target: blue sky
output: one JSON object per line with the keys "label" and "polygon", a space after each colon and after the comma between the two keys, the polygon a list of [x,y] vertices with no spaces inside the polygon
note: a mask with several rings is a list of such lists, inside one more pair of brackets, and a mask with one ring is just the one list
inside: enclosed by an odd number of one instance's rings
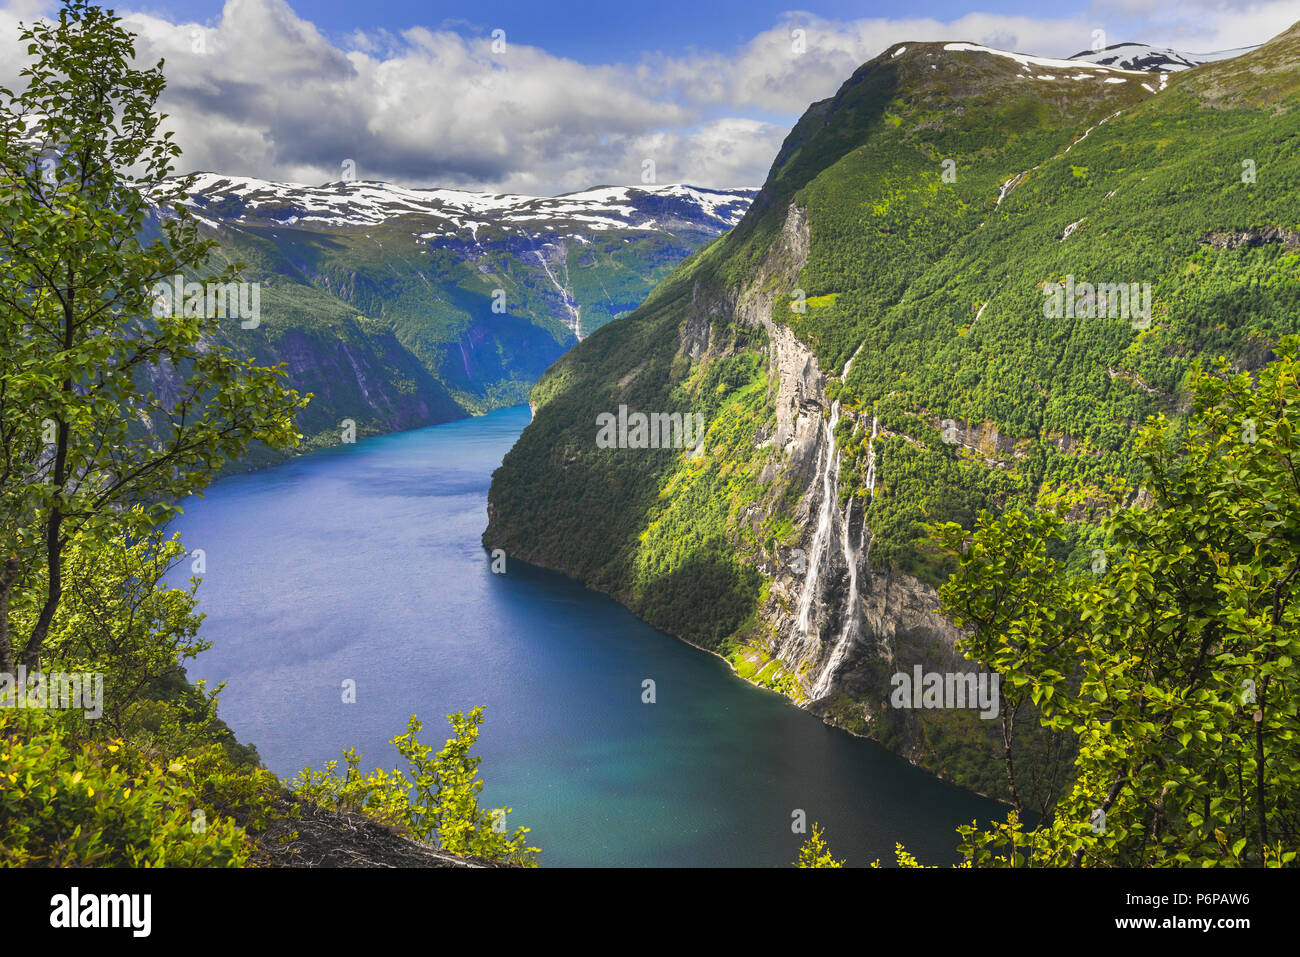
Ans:
{"label": "blue sky", "polygon": [[[548,195],[599,185],[637,183],[646,160],[654,160],[657,182],[723,187],[760,185],[789,128],[812,102],[832,95],[857,67],[900,41],[965,40],[1042,56],[1066,56],[1088,48],[1100,29],[1108,43],[1136,40],[1202,53],[1262,42],[1300,19],[1299,0],[1080,0],[1053,5],[1023,0],[824,0],[798,11],[771,0],[456,0],[113,0],[145,62],[165,57],[168,87],[161,104],[184,152],[182,171],[206,170],[292,182],[331,183],[349,160],[362,178],[409,185]],[[15,85],[23,54],[13,44],[17,21],[53,12],[53,0],[0,0],[0,84]],[[493,48],[491,35],[504,29],[505,49]]]}
{"label": "blue sky", "polygon": [[[431,2],[427,0],[378,0],[374,3],[360,3],[355,0],[307,0],[291,4],[295,11],[333,38],[341,38],[355,30],[382,27],[395,32],[414,26],[444,27],[468,34],[485,34],[500,26],[514,40],[589,64],[635,59],[645,52],[674,50],[690,46],[720,50],[734,49],[801,8],[779,0],[655,0],[651,2],[616,2],[612,0],[476,0],[472,2]],[[906,17],[919,15],[949,21],[973,10],[1033,16],[1045,8],[1041,0],[1011,0],[974,4],[966,0],[923,0],[919,2],[864,2],[860,0],[829,0],[806,7],[823,19],[849,21],[865,17]],[[178,19],[212,22],[220,17],[225,0],[173,0],[163,3],[118,3],[118,8],[154,12]]]}

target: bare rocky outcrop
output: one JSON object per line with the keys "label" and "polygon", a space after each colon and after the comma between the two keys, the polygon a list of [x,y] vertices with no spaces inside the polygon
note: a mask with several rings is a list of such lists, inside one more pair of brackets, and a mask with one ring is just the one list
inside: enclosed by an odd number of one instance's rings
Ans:
{"label": "bare rocky outcrop", "polygon": [[1274,243],[1278,243],[1291,248],[1300,247],[1300,231],[1277,226],[1210,233],[1200,238],[1200,243],[1218,250],[1229,250],[1244,247],[1256,247]]}
{"label": "bare rocky outcrop", "polygon": [[1002,433],[994,422],[987,420],[976,423],[957,418],[935,420],[934,425],[941,433],[945,441],[955,444],[993,462],[1003,462],[1024,454],[1024,441]]}
{"label": "bare rocky outcrop", "polygon": [[300,799],[286,791],[273,806],[270,823],[264,829],[251,833],[256,849],[248,864],[255,867],[348,868],[491,868],[510,865],[475,857],[456,855],[426,843],[414,840],[362,814],[331,809]]}
{"label": "bare rocky outcrop", "polygon": [[825,396],[827,379],[811,349],[799,340],[788,326],[773,320],[773,309],[778,297],[783,298],[790,292],[806,262],[809,249],[809,228],[807,210],[791,203],[782,231],[759,267],[752,281],[741,290],[713,291],[698,282],[694,290],[692,308],[683,331],[683,349],[695,360],[704,354],[696,345],[708,341],[708,328],[714,319],[734,320],[765,329],[768,337],[768,363],[777,378],[775,433],[769,439],[776,450],[789,456],[795,469],[807,475],[819,448],[821,417],[830,408]]}

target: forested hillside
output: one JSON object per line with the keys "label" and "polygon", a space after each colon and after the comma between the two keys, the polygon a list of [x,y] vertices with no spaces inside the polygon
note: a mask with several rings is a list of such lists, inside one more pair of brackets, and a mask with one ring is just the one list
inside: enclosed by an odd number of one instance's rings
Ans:
{"label": "forested hillside", "polygon": [[[957,630],[937,613],[936,587],[955,567],[955,554],[929,539],[928,526],[947,521],[971,528],[980,509],[1031,503],[1046,486],[1080,490],[1077,518],[1087,518],[1115,484],[1142,501],[1131,444],[1136,428],[1155,412],[1184,413],[1189,375],[1200,357],[1226,355],[1236,368],[1257,369],[1300,318],[1299,27],[1251,53],[1167,76],[1007,54],[966,44],[910,43],[890,48],[855,73],[833,99],[812,105],[787,140],[763,189],[739,227],[684,262],[631,318],[608,325],[558,362],[532,392],[537,416],[495,476],[484,544],[570,574],[621,599],[651,623],[729,658],[739,672],[968,786],[1006,797],[1002,736],[1026,751],[1028,772],[1069,761],[1070,735],[1039,733],[1030,713],[1012,731],[967,712],[893,710],[886,704],[892,672],[960,666]],[[640,410],[704,412],[708,426],[703,452],[595,448],[595,417],[622,404]],[[1076,520],[1056,547],[1072,568],[1092,563],[1096,530]],[[1044,771],[1027,806],[1046,806],[1062,782]],[[1080,293],[1067,308],[1054,309],[1054,284]]]}

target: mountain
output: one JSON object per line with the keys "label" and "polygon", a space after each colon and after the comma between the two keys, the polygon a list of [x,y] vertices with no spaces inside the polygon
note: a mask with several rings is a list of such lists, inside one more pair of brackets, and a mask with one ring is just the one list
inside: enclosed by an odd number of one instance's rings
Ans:
{"label": "mountain", "polygon": [[619,230],[680,233],[711,237],[736,225],[757,190],[712,190],[683,185],[643,188],[606,186],[554,197],[478,193],[448,189],[408,189],[381,182],[341,182],[314,187],[202,172],[194,174],[192,208],[202,220],[212,225],[240,224],[313,227],[374,226],[405,215],[427,218],[433,228],[419,238],[434,245],[448,245],[454,240],[476,242],[478,232],[497,229],[520,237],[551,235],[576,237],[582,243],[586,234]]}
{"label": "mountain", "polygon": [[[1262,365],[1277,338],[1300,325],[1300,24],[1249,54],[1159,76],[1086,62],[1032,57],[964,43],[900,43],[863,66],[830,99],[813,104],[788,136],[761,191],[738,226],[685,260],[632,315],[598,330],[550,368],[531,393],[536,416],[494,476],[483,545],[572,576],[620,600],[648,622],[727,659],[737,673],[966,787],[1004,797],[1003,725],[972,710],[896,708],[890,701],[894,675],[976,670],[956,653],[957,630],[937,612],[936,587],[952,569],[952,557],[930,545],[926,524],[952,520],[970,528],[980,510],[1030,502],[1044,486],[1093,488],[1115,477],[1138,495],[1131,439],[1147,415],[1186,409],[1186,377],[1197,357],[1224,354],[1243,369]],[[1073,743],[1021,712],[1012,731],[1028,805],[1049,805]],[[635,413],[704,417],[700,447],[644,442],[632,424]],[[1091,561],[1091,527],[1081,521],[1060,554],[1081,569]],[[621,422],[617,443],[601,423]]]}
{"label": "mountain", "polygon": [[195,175],[189,207],[221,249],[216,264],[244,262],[243,281],[259,284],[260,318],[256,323],[223,323],[223,343],[262,362],[285,362],[292,386],[316,396],[299,420],[309,448],[337,443],[344,418],[353,421],[360,436],[436,423],[522,402],[542,372],[579,339],[638,306],[650,289],[691,251],[736,225],[757,190],[717,190],[688,186],[602,187],[556,197],[483,194],[449,189],[411,189],[365,180],[312,187],[204,172]]}
{"label": "mountain", "polygon": [[1074,54],[1070,59],[1090,62],[1122,69],[1162,73],[1176,72],[1209,63],[1240,56],[1258,48],[1254,46],[1238,48],[1210,53],[1191,53],[1134,42],[1110,45],[1099,51],[1089,50]]}

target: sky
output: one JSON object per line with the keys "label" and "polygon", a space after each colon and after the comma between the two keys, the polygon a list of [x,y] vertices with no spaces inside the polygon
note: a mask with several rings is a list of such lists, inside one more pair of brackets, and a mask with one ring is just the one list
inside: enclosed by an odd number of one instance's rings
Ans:
{"label": "sky", "polygon": [[[1300,19],[1300,0],[1036,0],[825,0],[804,11],[770,0],[482,0],[440,3],[433,0],[123,0],[113,6],[134,33],[142,65],[165,58],[168,84],[160,105],[184,152],[179,172],[204,170],[312,185],[339,180],[349,160],[360,178],[413,186],[550,195],[601,185],[638,183],[651,160],[656,182],[721,187],[761,185],[785,135],[809,104],[832,95],[857,67],[899,41],[962,40],[1043,56],[1068,56],[1094,45],[1135,40],[1196,53],[1261,43]],[[0,85],[17,86],[22,52],[16,44],[17,22],[53,13],[58,5],[44,0],[0,0]]]}

